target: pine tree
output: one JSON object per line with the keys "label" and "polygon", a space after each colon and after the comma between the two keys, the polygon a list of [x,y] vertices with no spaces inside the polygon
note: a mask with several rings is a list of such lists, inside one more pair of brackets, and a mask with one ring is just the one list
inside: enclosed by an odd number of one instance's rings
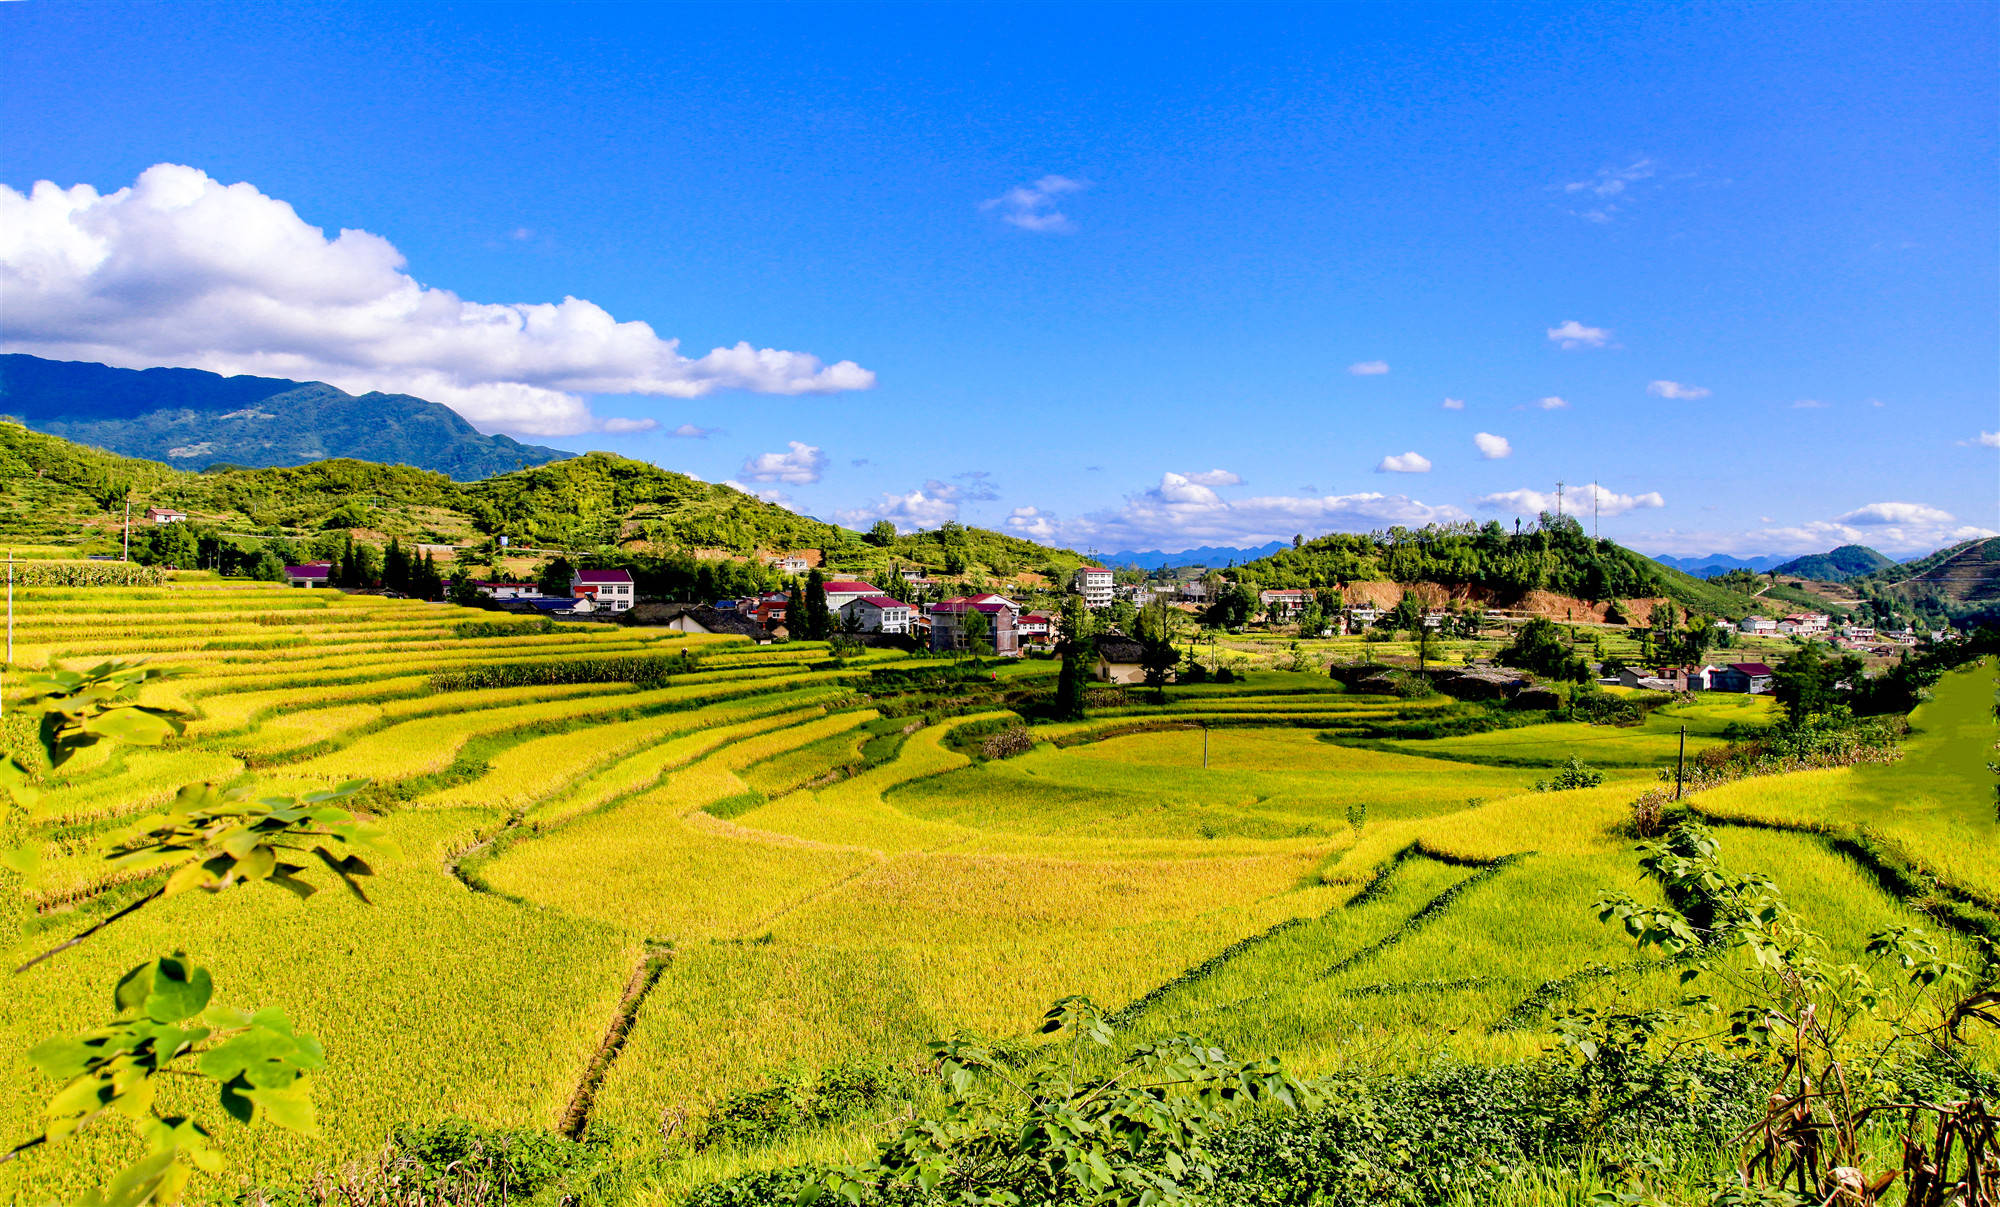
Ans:
{"label": "pine tree", "polygon": [[392,537],[384,555],[383,568],[383,584],[386,589],[401,592],[409,592],[412,585],[410,559],[401,546],[399,539]]}
{"label": "pine tree", "polygon": [[809,572],[803,596],[803,613],[799,621],[799,635],[806,640],[824,640],[832,636],[833,624],[828,608],[824,577],[818,569]]}
{"label": "pine tree", "polygon": [[1059,720],[1083,720],[1091,659],[1094,653],[1094,644],[1089,613],[1080,594],[1073,593],[1065,597],[1059,624],[1058,654],[1062,657],[1055,702],[1055,711]]}

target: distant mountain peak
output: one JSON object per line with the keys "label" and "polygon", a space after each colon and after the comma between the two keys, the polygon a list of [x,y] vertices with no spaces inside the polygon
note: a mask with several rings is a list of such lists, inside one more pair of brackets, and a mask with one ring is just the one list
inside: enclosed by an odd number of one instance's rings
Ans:
{"label": "distant mountain peak", "polygon": [[20,418],[29,428],[119,453],[199,470],[215,462],[250,467],[296,466],[334,457],[430,469],[464,482],[576,455],[569,451],[521,443],[503,435],[484,435],[449,407],[413,396],[374,392],[356,397],[328,384],[243,375],[227,377],[202,370],[178,368],[124,369],[87,362],[54,361],[22,354],[0,354],[0,412]]}

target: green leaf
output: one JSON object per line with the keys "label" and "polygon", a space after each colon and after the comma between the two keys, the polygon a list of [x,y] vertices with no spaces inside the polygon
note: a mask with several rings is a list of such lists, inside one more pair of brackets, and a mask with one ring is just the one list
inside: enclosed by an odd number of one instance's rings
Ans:
{"label": "green leaf", "polygon": [[167,1023],[195,1017],[205,1009],[212,995],[212,982],[209,972],[202,968],[188,968],[183,957],[176,956],[157,960],[151,990],[144,1002],[147,1016],[158,1022]]}

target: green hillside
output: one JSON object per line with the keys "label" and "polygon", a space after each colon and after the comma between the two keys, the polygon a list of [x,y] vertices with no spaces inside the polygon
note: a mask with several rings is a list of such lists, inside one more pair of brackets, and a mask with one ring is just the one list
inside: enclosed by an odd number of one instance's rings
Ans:
{"label": "green hillside", "polygon": [[1841,582],[1895,566],[1893,560],[1871,548],[1859,545],[1844,545],[1825,553],[1806,555],[1775,567],[1772,573],[1830,582]]}
{"label": "green hillside", "polygon": [[1433,525],[1414,530],[1397,527],[1373,534],[1330,534],[1249,562],[1233,571],[1239,581],[1264,588],[1325,587],[1360,581],[1436,584],[1484,589],[1504,599],[1542,590],[1593,602],[1664,596],[1705,614],[1733,619],[1766,609],[1746,594],[1694,578],[1608,540],[1592,540],[1573,517],[1544,516],[1535,528],[1511,533],[1497,523]]}
{"label": "green hillside", "polygon": [[0,421],[0,540],[78,547],[80,553],[113,549],[128,494],[135,516],[153,504],[181,509],[198,525],[241,536],[298,538],[345,530],[422,542],[476,544],[505,534],[514,547],[568,550],[619,548],[632,552],[666,554],[713,550],[746,556],[762,551],[820,548],[828,561],[895,559],[927,567],[1008,574],[1024,569],[1067,574],[1081,557],[992,531],[948,525],[938,531],[879,540],[780,507],[739,491],[613,454],[594,453],[467,483],[417,468],[338,459],[291,467],[190,472],[89,447]]}

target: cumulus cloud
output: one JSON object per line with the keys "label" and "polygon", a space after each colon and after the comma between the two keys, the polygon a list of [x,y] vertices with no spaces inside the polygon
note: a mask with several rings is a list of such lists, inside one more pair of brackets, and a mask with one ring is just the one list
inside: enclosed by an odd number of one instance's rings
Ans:
{"label": "cumulus cloud", "polygon": [[1605,347],[1611,339],[1612,333],[1609,329],[1587,326],[1573,319],[1566,320],[1556,327],[1547,329],[1547,338],[1564,350]]}
{"label": "cumulus cloud", "polygon": [[822,450],[799,441],[789,441],[787,452],[769,452],[746,458],[739,472],[744,479],[756,482],[779,482],[795,485],[817,483],[828,460]]}
{"label": "cumulus cloud", "polygon": [[1016,509],[1021,523],[1008,522],[1011,529],[1040,540],[1057,540],[1075,547],[1091,543],[1114,548],[1157,548],[1175,550],[1206,544],[1242,544],[1289,538],[1297,532],[1364,531],[1395,525],[1416,525],[1465,519],[1467,514],[1452,506],[1426,504],[1403,495],[1369,492],[1344,495],[1264,496],[1226,500],[1213,488],[1191,480],[1190,475],[1168,472],[1155,488],[1127,497],[1122,506],[1061,520],[1029,509]]}
{"label": "cumulus cloud", "polygon": [[1960,446],[1971,447],[2000,448],[2000,431],[1991,432],[1982,430],[1975,439],[1957,441]]}
{"label": "cumulus cloud", "polygon": [[1512,455],[1511,443],[1504,437],[1485,432],[1475,433],[1473,441],[1483,459],[1491,460],[1504,459]]}
{"label": "cumulus cloud", "polygon": [[1058,208],[1058,197],[1088,188],[1088,182],[1057,175],[1047,175],[1028,185],[1011,188],[999,196],[981,203],[981,211],[997,213],[1001,220],[1018,228],[1039,233],[1072,233],[1076,228],[1074,222]]}
{"label": "cumulus cloud", "polygon": [[1376,472],[1413,473],[1425,473],[1431,471],[1432,463],[1414,450],[1403,454],[1386,456],[1376,465]]}
{"label": "cumulus cloud", "polygon": [[[1634,495],[1617,493],[1592,483],[1564,493],[1559,506],[1569,514],[1581,516],[1592,512],[1592,496],[1595,495],[1595,514],[1607,517],[1620,515],[1633,510],[1665,507],[1664,498],[1657,491]],[[1559,503],[1557,493],[1520,489],[1481,496],[1476,502],[1484,510],[1525,516],[1558,511]]]}
{"label": "cumulus cloud", "polygon": [[659,425],[658,421],[651,418],[623,417],[610,417],[600,420],[597,429],[607,433],[621,434],[655,430]]}
{"label": "cumulus cloud", "polygon": [[1057,539],[1059,531],[1055,517],[1044,513],[1033,506],[1014,508],[1005,521],[1007,528],[1023,538],[1045,543],[1053,543]]}
{"label": "cumulus cloud", "polygon": [[1696,400],[1710,396],[1712,392],[1706,388],[1665,380],[1656,380],[1649,383],[1646,392],[1657,397],[1676,400]]}
{"label": "cumulus cloud", "polygon": [[921,487],[906,493],[882,493],[874,505],[835,511],[837,523],[856,529],[866,528],[881,520],[888,520],[904,533],[933,528],[958,518],[963,489],[955,484],[930,479]]}
{"label": "cumulus cloud", "polygon": [[1829,405],[1825,402],[1814,399],[1803,399],[1796,401],[1792,404],[1792,409],[1823,409]]}
{"label": "cumulus cloud", "polygon": [[755,497],[765,502],[775,504],[791,510],[796,510],[790,497],[784,492],[774,487],[763,487],[744,483],[734,479],[725,479],[721,484]]}
{"label": "cumulus cloud", "polygon": [[643,321],[619,321],[595,303],[571,296],[554,303],[478,303],[412,278],[404,257],[385,237],[349,228],[331,237],[249,183],[224,185],[192,167],[159,163],[115,193],[38,181],[26,195],[0,184],[0,292],[8,299],[0,349],[131,367],[171,366],[324,381],[351,392],[406,392],[444,403],[483,427],[544,436],[603,430],[584,399],[593,393],[692,398],[731,388],[780,395],[821,394],[872,387],[875,374],[848,360],[828,365],[810,354],[738,344],[691,358]]}
{"label": "cumulus cloud", "polygon": [[1201,486],[1214,487],[1239,485],[1242,481],[1241,477],[1234,472],[1220,469],[1212,469],[1208,471],[1193,472],[1181,475],[1188,481]]}
{"label": "cumulus cloud", "polygon": [[[1928,552],[1966,540],[1985,539],[2000,535],[1991,529],[1961,523],[1950,512],[1924,503],[1883,502],[1864,505],[1829,520],[1757,528],[1742,532],[1685,531],[1669,530],[1644,539],[1644,547],[1664,553],[1697,555],[1715,552],[1779,553],[1796,554],[1819,552],[1845,544],[1862,544],[1893,555],[1906,556]],[[1771,517],[1759,516],[1759,524],[1772,525]]]}
{"label": "cumulus cloud", "polygon": [[701,427],[690,423],[683,423],[668,433],[672,438],[693,439],[705,439],[717,433],[722,429]]}
{"label": "cumulus cloud", "polygon": [[1462,411],[1465,407],[1465,402],[1461,399],[1446,397],[1442,403],[1442,409],[1457,411]]}
{"label": "cumulus cloud", "polygon": [[1390,367],[1386,361],[1377,360],[1356,363],[1349,366],[1348,371],[1351,375],[1364,376],[1385,375],[1390,371]]}
{"label": "cumulus cloud", "polygon": [[1568,409],[1569,403],[1560,396],[1549,396],[1538,399],[1535,405],[1540,409],[1551,410]]}

